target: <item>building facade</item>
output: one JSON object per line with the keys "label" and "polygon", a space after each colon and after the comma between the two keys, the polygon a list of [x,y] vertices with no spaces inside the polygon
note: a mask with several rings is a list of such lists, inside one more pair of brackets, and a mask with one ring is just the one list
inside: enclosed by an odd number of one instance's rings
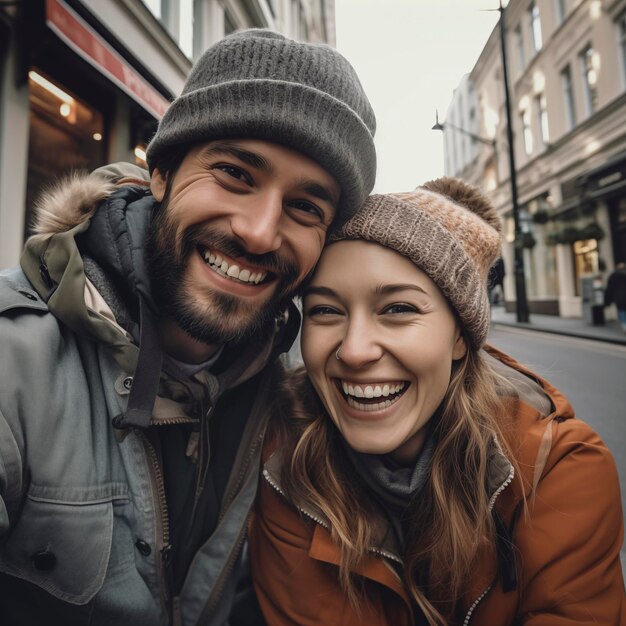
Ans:
{"label": "building facade", "polygon": [[77,170],[92,170],[108,162],[133,161],[145,166],[145,148],[169,102],[180,93],[193,62],[207,47],[227,34],[242,28],[265,26],[297,39],[335,44],[334,0],[29,0],[0,2],[0,269],[16,265],[33,216],[33,207],[40,192],[58,177]]}
{"label": "building facade", "polygon": [[[523,248],[525,277],[530,311],[572,317],[587,316],[599,293],[592,288],[604,282],[616,263],[626,260],[626,0],[511,0],[504,13],[506,48],[521,228],[522,233],[515,243]],[[512,212],[504,89],[499,27],[495,27],[471,73],[464,78],[450,105],[445,121],[462,120],[462,128],[495,142],[494,147],[469,139],[469,148],[458,157],[448,157],[449,150],[459,150],[453,139],[445,138],[446,172],[476,183],[490,194],[504,222],[505,297],[508,310],[515,310],[515,291],[513,267],[515,233]],[[446,127],[443,135],[464,134]]]}

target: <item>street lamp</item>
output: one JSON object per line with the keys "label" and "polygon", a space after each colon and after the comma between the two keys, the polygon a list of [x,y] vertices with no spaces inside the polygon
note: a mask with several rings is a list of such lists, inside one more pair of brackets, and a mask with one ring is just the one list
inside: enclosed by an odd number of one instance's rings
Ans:
{"label": "street lamp", "polygon": [[495,139],[487,139],[479,136],[473,133],[455,125],[447,121],[445,124],[440,123],[438,117],[438,112],[436,109],[436,122],[434,126],[433,124],[432,130],[444,131],[446,127],[451,128],[461,133],[466,135],[479,142],[491,146],[495,151],[496,145]]}
{"label": "street lamp", "polygon": [[515,234],[514,243],[514,254],[517,322],[529,323],[529,311],[526,293],[523,257],[522,236],[522,231],[518,200],[515,159],[514,150],[511,109],[508,76],[508,69],[506,51],[505,8],[499,0],[499,25],[500,43],[503,72],[503,77],[507,123],[507,132],[512,208]]}
{"label": "street lamp", "polygon": [[[518,323],[529,323],[529,311],[525,283],[522,238],[522,228],[519,208],[516,175],[510,100],[508,78],[508,69],[506,57],[506,47],[504,17],[505,9],[500,0],[499,9],[500,17],[499,22],[500,42],[503,71],[503,77],[505,96],[505,103],[507,118],[507,133],[511,196],[515,235],[514,242],[514,269],[516,296],[516,314]],[[442,131],[447,127],[451,128],[495,149],[496,149],[496,141],[483,138],[471,132],[447,122],[442,124],[438,119],[438,112],[436,112],[436,122],[432,129]]]}

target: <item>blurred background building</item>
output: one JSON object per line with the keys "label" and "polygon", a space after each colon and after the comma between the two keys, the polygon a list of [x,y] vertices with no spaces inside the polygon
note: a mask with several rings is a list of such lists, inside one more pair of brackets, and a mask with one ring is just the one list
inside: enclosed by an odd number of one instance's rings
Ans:
{"label": "blurred background building", "polygon": [[0,0],[0,268],[16,265],[32,216],[33,203],[44,185],[73,170],[91,170],[110,161],[132,161],[145,166],[145,147],[170,101],[180,93],[194,60],[211,44],[230,32],[247,27],[268,27],[298,39],[335,44],[334,0]]}
{"label": "blurred background building", "polygon": [[[531,312],[581,318],[588,295],[585,291],[592,277],[605,279],[618,261],[626,261],[626,0],[510,0],[505,11],[506,47],[513,126],[521,231],[517,244],[523,247],[525,281]],[[507,311],[516,310],[513,268],[514,223],[512,213],[502,65],[499,33],[495,27],[470,74],[464,77],[455,92],[444,121],[444,157],[446,174],[460,176],[489,192],[503,220],[505,241],[503,250],[506,272],[504,289]]]}

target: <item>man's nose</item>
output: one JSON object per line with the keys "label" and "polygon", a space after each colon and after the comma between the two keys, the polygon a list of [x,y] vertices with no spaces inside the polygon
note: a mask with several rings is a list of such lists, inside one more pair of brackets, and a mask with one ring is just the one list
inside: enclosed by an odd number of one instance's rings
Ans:
{"label": "man's nose", "polygon": [[248,252],[255,254],[262,254],[278,250],[282,244],[281,227],[283,212],[282,195],[274,193],[267,193],[256,197],[250,206],[245,207],[234,216],[231,221],[232,232],[239,240]]}
{"label": "man's nose", "polygon": [[382,357],[384,351],[382,346],[377,339],[375,331],[372,324],[365,319],[358,318],[349,320],[343,340],[339,348],[338,355],[340,359],[346,365],[352,368],[357,369],[361,368],[378,360]]}

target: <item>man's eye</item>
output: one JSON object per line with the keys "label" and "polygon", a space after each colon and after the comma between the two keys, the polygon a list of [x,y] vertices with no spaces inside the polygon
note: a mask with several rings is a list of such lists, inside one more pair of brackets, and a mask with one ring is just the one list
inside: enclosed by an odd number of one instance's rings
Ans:
{"label": "man's eye", "polygon": [[288,202],[288,206],[293,209],[297,219],[301,221],[305,221],[308,223],[316,223],[324,221],[324,211],[316,205],[306,200],[294,200]]}
{"label": "man's eye", "polygon": [[223,172],[233,179],[244,182],[248,184],[252,184],[252,181],[248,174],[243,170],[235,166],[229,165],[218,165],[214,167]]}

